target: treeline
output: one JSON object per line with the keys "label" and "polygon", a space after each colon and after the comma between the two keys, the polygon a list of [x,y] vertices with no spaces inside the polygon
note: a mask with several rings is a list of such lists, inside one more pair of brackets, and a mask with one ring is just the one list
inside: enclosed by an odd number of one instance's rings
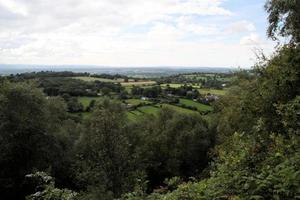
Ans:
{"label": "treeline", "polygon": [[235,75],[235,73],[231,73],[227,74],[219,73],[210,74],[206,73],[190,73],[188,74],[181,74],[164,77],[158,78],[156,81],[161,84],[166,83],[170,84],[172,83],[193,84],[197,86],[202,86],[200,87],[207,88],[222,89],[224,88],[224,84],[228,84]]}
{"label": "treeline", "polygon": [[58,77],[68,77],[85,76],[89,76],[90,74],[86,72],[81,73],[77,73],[69,71],[55,72],[57,71],[42,71],[40,72],[31,72],[23,73],[11,74],[9,77],[10,80],[23,80],[41,78]]}
{"label": "treeline", "polygon": [[93,96],[106,95],[112,92],[119,93],[123,90],[122,86],[118,83],[103,82],[97,81],[90,82],[84,81],[78,79],[68,78],[53,77],[51,78],[42,78],[37,81],[39,85],[39,87],[43,88],[44,92],[49,96],[57,96],[65,94],[69,94],[71,96]]}
{"label": "treeline", "polygon": [[130,78],[124,75],[117,74],[113,75],[109,74],[92,74],[89,76],[97,78],[102,78],[114,80],[119,79],[128,79]]}
{"label": "treeline", "polygon": [[117,74],[111,75],[113,74],[93,74],[85,72],[80,73],[82,72],[63,71],[41,71],[39,72],[32,72],[22,73],[12,74],[9,76],[7,77],[11,80],[16,81],[21,81],[31,79],[47,78],[56,77],[91,77],[109,79],[113,80],[120,79],[128,79],[130,78],[124,75]]}

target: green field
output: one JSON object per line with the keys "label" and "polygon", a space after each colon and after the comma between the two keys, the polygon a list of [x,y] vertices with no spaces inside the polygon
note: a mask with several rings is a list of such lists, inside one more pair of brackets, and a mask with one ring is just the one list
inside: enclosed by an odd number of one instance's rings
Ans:
{"label": "green field", "polygon": [[149,114],[157,114],[157,112],[161,109],[153,106],[142,106],[144,107],[139,107],[137,110],[142,113]]}
{"label": "green field", "polygon": [[129,86],[143,86],[150,85],[154,85],[157,83],[154,81],[140,81],[136,82],[121,82],[121,85],[126,87]]}
{"label": "green field", "polygon": [[139,116],[139,115],[136,114],[135,111],[129,111],[131,112],[127,112],[127,117],[130,121],[134,121],[138,120]]}
{"label": "green field", "polygon": [[201,93],[199,94],[203,94],[205,95],[209,93],[211,94],[220,95],[224,95],[226,94],[226,90],[222,89],[224,90],[218,89],[211,89],[201,88],[203,89],[199,89],[197,90]]}
{"label": "green field", "polygon": [[159,85],[163,88],[166,88],[168,86],[172,88],[178,88],[184,85],[185,84],[175,84],[171,83],[173,84],[169,83],[171,84],[163,84]]}
{"label": "green field", "polygon": [[200,86],[196,84],[190,84],[192,83],[187,84],[183,84],[177,83],[179,84],[175,83],[170,83],[172,84],[161,84],[160,86],[163,88],[165,88],[169,85],[169,87],[174,88],[178,88],[185,85],[191,86],[196,89],[200,88]]}
{"label": "green field", "polygon": [[187,106],[191,106],[196,107],[198,111],[204,111],[204,112],[208,111],[212,111],[212,107],[210,106],[199,103],[192,100],[184,99],[181,98],[180,101],[180,103],[185,105]]}
{"label": "green field", "polygon": [[[139,107],[135,110],[127,112],[128,119],[136,121],[137,120],[143,116],[147,114],[152,114],[156,115],[162,107],[166,107],[178,111],[178,112],[188,114],[197,113],[197,111],[190,110],[188,109],[173,105],[167,104],[157,104],[157,106],[147,105]],[[200,111],[210,111],[213,109],[209,106],[203,104],[186,99],[180,99],[180,103],[190,106],[194,106],[195,107]],[[96,100],[97,101],[103,99],[103,97],[78,97],[79,103],[80,101],[83,105],[85,110],[87,108],[92,100]],[[150,104],[153,102],[139,99],[127,99],[125,102],[132,105],[138,105],[142,103]],[[91,113],[87,112],[82,112],[81,114],[84,119],[89,117]]]}
{"label": "green field", "polygon": [[108,82],[121,82],[123,79],[114,80],[110,79],[101,78],[91,77],[87,77],[84,76],[80,77],[72,77],[72,78],[81,80],[91,82],[95,81]]}
{"label": "green field", "polygon": [[83,108],[87,108],[92,100],[96,100],[96,101],[101,99],[104,97],[78,97],[78,101],[85,107]]}
{"label": "green field", "polygon": [[128,119],[134,121],[135,121],[142,118],[144,116],[148,114],[151,114],[156,115],[159,111],[161,109],[153,106],[142,106],[144,107],[140,107],[137,109],[136,110],[127,112]]}
{"label": "green field", "polygon": [[169,108],[174,110],[180,113],[189,114],[193,114],[198,112],[196,111],[195,111],[187,109],[173,105],[167,104],[161,104],[161,107]]}
{"label": "green field", "polygon": [[138,105],[142,103],[148,104],[152,102],[144,100],[138,99],[128,99],[127,98],[126,103],[133,105]]}

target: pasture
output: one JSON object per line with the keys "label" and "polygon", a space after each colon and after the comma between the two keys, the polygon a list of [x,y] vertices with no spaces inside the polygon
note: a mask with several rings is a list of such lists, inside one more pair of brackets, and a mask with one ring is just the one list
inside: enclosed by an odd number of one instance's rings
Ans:
{"label": "pasture", "polygon": [[215,89],[201,88],[202,89],[198,89],[199,93],[205,95],[209,93],[212,94],[217,95],[221,95],[221,96],[226,94],[226,89]]}
{"label": "pasture", "polygon": [[192,100],[186,99],[181,98],[179,102],[182,104],[183,104],[187,106],[191,106],[196,107],[198,111],[202,111],[206,112],[207,111],[211,111],[213,110],[211,106],[206,105],[196,102]]}
{"label": "pasture", "polygon": [[145,104],[149,104],[152,102],[148,101],[139,99],[127,99],[125,102],[128,104],[134,105],[138,105],[144,103]]}
{"label": "pasture", "polygon": [[99,100],[104,98],[102,97],[78,97],[78,100],[84,107],[85,110],[89,105],[92,100],[98,101]]}

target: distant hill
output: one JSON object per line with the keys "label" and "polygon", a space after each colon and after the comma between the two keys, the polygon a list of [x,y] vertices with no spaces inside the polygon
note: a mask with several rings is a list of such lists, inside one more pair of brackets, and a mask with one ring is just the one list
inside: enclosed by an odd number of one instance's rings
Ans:
{"label": "distant hill", "polygon": [[210,73],[228,73],[237,70],[236,68],[212,67],[186,67],[182,66],[182,67],[177,66],[171,67],[173,66],[165,67],[112,67],[102,66],[80,65],[30,65],[8,64],[0,64],[0,74],[3,75],[13,74],[20,73],[38,71],[65,71],[82,72],[86,72],[96,74],[118,74],[125,75],[133,77],[142,77],[149,78],[153,77],[166,76],[183,73],[191,73],[195,72]]}

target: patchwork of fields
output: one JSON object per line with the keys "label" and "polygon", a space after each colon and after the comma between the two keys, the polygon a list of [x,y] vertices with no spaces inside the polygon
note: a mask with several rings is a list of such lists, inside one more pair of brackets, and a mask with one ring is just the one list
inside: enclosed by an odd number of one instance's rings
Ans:
{"label": "patchwork of fields", "polygon": [[[187,114],[198,113],[207,113],[213,111],[213,109],[211,106],[203,104],[193,100],[184,98],[180,98],[177,104],[158,103],[154,103],[150,101],[141,100],[133,98],[121,101],[130,109],[127,113],[129,120],[137,120],[143,116],[150,114],[156,115],[160,109],[166,107],[177,111],[178,112]],[[125,89],[129,94],[134,86],[139,86],[143,88],[151,87],[158,84],[154,81],[148,80],[140,80],[128,79],[128,81],[121,78],[116,79],[100,78],[85,76],[80,76],[76,77],[72,77],[72,78],[90,82],[97,81],[113,83],[120,83]],[[181,83],[159,84],[163,88],[171,87],[172,88],[177,88],[181,87],[185,85],[192,86],[193,88],[198,90],[200,94],[204,95],[209,94],[217,95],[221,96],[226,94],[226,89],[214,89],[202,88],[200,82],[198,83],[192,82],[194,83],[186,83],[188,84]],[[88,108],[92,100],[99,101],[105,97],[79,97],[78,99],[80,103],[84,106],[84,109]],[[202,80],[212,78],[229,81],[229,79],[220,77],[215,77],[206,75],[202,77],[202,76],[191,74],[189,75],[182,75],[186,78],[193,80]],[[80,114],[84,118],[88,117],[92,113],[88,112],[84,112]]]}
{"label": "patchwork of fields", "polygon": [[[178,106],[169,104],[154,104],[150,101],[143,100],[139,99],[127,99],[125,102],[130,105],[137,106],[143,104],[145,105],[143,105],[138,107],[134,110],[128,111],[127,113],[129,121],[130,120],[138,120],[139,118],[148,114],[152,114],[156,115],[159,111],[160,109],[165,107],[168,108],[172,109],[180,113],[189,114],[198,113],[198,111],[201,112],[209,112],[213,110],[211,106],[206,105],[186,99],[181,98],[179,103],[188,106],[192,106],[198,109],[196,110],[192,110]],[[78,98],[79,102],[83,104],[84,108],[87,108],[91,101],[94,100],[98,101],[104,98],[105,97],[80,97]],[[83,118],[85,118],[89,117],[91,113],[89,112],[82,112],[81,114]]]}

